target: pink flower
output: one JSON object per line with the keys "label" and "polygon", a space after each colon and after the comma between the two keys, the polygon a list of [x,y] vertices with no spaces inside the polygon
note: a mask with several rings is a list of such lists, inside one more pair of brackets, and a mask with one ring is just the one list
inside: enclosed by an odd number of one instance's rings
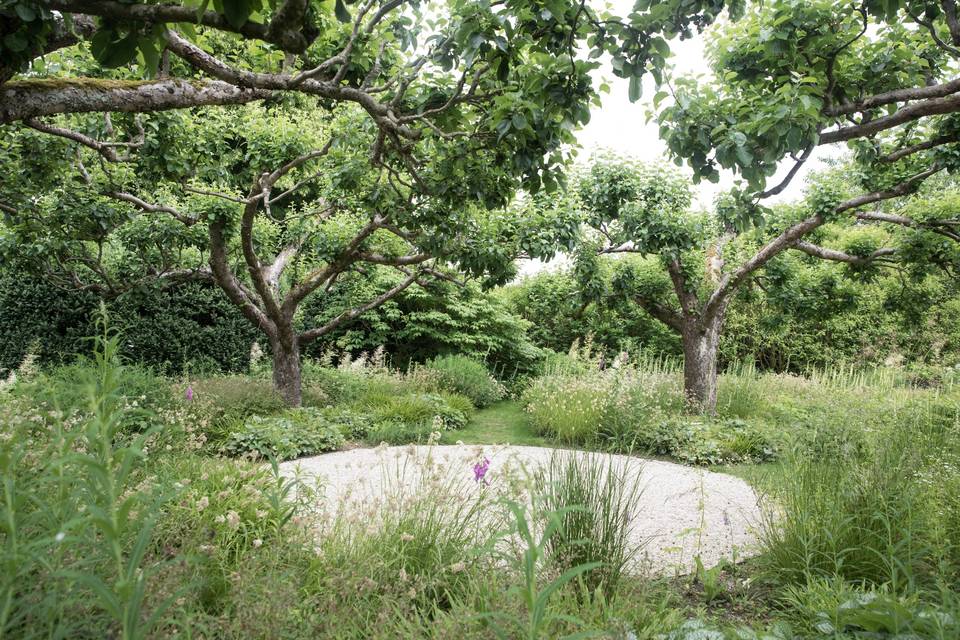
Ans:
{"label": "pink flower", "polygon": [[187,401],[192,401],[194,397],[194,392],[191,385],[188,384],[188,385],[185,391],[184,396]]}
{"label": "pink flower", "polygon": [[482,461],[478,462],[473,466],[473,470],[476,482],[482,482],[486,485],[490,483],[486,477],[490,464],[489,458],[484,457]]}

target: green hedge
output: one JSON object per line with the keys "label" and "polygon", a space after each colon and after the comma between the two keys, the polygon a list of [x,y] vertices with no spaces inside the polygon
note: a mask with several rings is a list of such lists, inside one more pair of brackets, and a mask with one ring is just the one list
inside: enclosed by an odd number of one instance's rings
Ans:
{"label": "green hedge", "polygon": [[[163,373],[175,373],[188,366],[194,371],[243,371],[248,367],[251,343],[259,338],[257,332],[215,286],[199,283],[189,283],[173,288],[145,287],[127,293],[108,303],[114,325],[124,332],[124,354]],[[14,272],[0,272],[0,370],[15,368],[33,347],[43,363],[70,362],[77,353],[85,353],[90,349],[83,338],[95,332],[92,320],[100,299],[93,293],[62,289],[36,277]]]}

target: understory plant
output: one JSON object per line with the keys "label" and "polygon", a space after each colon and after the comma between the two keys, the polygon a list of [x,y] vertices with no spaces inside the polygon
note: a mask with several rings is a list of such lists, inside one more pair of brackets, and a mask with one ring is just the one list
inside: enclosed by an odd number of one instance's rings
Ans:
{"label": "understory plant", "polygon": [[445,390],[465,396],[478,408],[483,408],[502,399],[506,394],[506,389],[489,372],[483,363],[467,356],[455,355],[446,355],[434,359],[427,362],[424,367],[437,375],[438,384]]}
{"label": "understory plant", "polygon": [[[147,610],[148,584],[157,567],[148,561],[155,522],[163,501],[162,493],[149,491],[137,484],[145,455],[146,442],[157,427],[149,426],[132,435],[123,433],[131,424],[149,425],[149,414],[141,409],[130,409],[123,395],[125,371],[119,360],[119,335],[108,327],[104,311],[97,322],[102,332],[94,338],[93,359],[84,367],[76,369],[79,375],[65,401],[76,407],[80,396],[86,399],[79,407],[82,418],[65,430],[62,411],[54,409],[47,414],[54,424],[50,433],[6,432],[0,444],[0,467],[4,491],[0,523],[3,575],[0,579],[0,637],[44,637],[87,633],[82,628],[96,628],[104,615],[111,635],[127,640],[149,636],[171,603],[169,599],[154,600]],[[74,607],[92,614],[86,619],[69,613]]]}
{"label": "understory plant", "polygon": [[224,452],[233,456],[249,456],[262,459],[275,458],[282,461],[337,450],[343,446],[345,439],[338,426],[329,421],[321,410],[310,408],[288,409],[279,415],[267,416],[252,416],[246,420],[241,428],[231,433],[223,447]]}

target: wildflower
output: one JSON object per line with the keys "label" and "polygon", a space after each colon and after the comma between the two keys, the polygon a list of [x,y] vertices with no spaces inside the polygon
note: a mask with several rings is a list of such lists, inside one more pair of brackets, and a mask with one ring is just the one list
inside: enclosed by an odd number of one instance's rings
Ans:
{"label": "wildflower", "polygon": [[209,498],[206,496],[202,496],[197,502],[196,506],[198,511],[202,511],[209,506]]}
{"label": "wildflower", "polygon": [[65,533],[63,532],[58,532],[55,536],[54,538],[55,542],[59,543],[63,541],[65,538]]}
{"label": "wildflower", "polygon": [[216,516],[214,519],[215,523],[219,524],[223,524],[226,520],[225,516],[221,514],[221,515]]}
{"label": "wildflower", "polygon": [[489,479],[485,478],[491,464],[488,458],[484,457],[481,461],[474,464],[473,469],[475,478],[475,482],[483,482],[485,486],[489,484]]}
{"label": "wildflower", "polygon": [[192,385],[188,384],[184,394],[185,400],[190,401],[194,400],[194,391]]}
{"label": "wildflower", "polygon": [[465,563],[461,561],[450,566],[450,571],[453,573],[459,573],[465,570]]}
{"label": "wildflower", "polygon": [[402,533],[400,537],[402,542],[410,542],[414,540],[414,536],[408,533]]}
{"label": "wildflower", "polygon": [[226,521],[228,525],[233,529],[239,528],[240,522],[240,516],[236,511],[230,510],[226,515]]}
{"label": "wildflower", "polygon": [[262,546],[263,542],[263,540],[259,538],[255,538],[252,542],[254,548],[258,548]]}

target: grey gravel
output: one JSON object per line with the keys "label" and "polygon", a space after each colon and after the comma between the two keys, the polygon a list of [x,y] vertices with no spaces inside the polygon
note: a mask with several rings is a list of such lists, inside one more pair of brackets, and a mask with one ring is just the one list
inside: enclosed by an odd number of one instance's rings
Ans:
{"label": "grey gravel", "polygon": [[[639,507],[631,519],[631,541],[642,549],[631,564],[632,570],[658,575],[691,573],[698,555],[707,568],[724,560],[738,561],[757,553],[757,529],[761,516],[757,495],[747,482],[732,476],[667,462],[626,456],[569,451],[573,455],[593,455],[615,465],[623,465],[642,490]],[[548,461],[558,450],[540,447],[500,445],[448,445],[363,448],[337,452],[280,464],[281,474],[319,485],[315,508],[329,518],[350,514],[370,519],[399,484],[430,492],[431,484],[423,481],[426,476],[444,478],[447,487],[454,486],[453,495],[461,495],[466,499],[480,491],[514,495],[520,485],[516,479]],[[485,457],[489,459],[488,487],[474,480],[473,464]]]}

